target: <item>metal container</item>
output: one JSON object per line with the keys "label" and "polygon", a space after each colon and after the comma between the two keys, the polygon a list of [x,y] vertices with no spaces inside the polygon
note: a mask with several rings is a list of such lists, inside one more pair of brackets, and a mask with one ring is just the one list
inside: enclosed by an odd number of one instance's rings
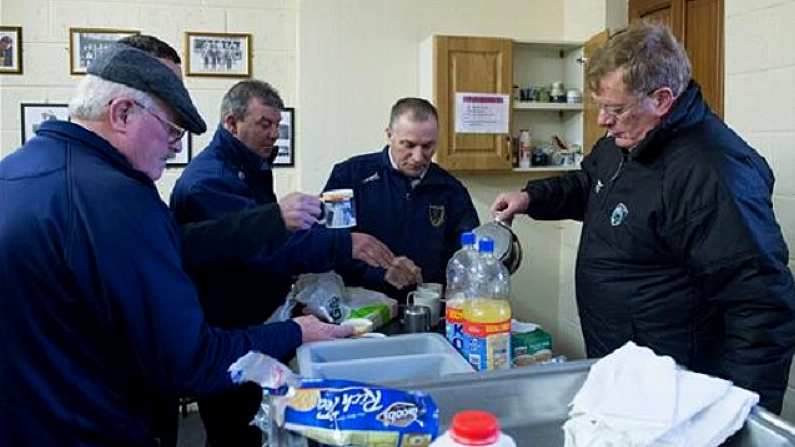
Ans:
{"label": "metal container", "polygon": [[430,332],[431,327],[431,310],[428,306],[420,305],[410,305],[405,308],[404,317],[404,328],[406,333]]}
{"label": "metal container", "polygon": [[[390,386],[402,389],[425,391],[431,394],[439,409],[439,418],[442,431],[447,429],[455,413],[465,409],[479,409],[491,412],[499,419],[503,431],[513,437],[519,445],[549,446],[564,446],[562,426],[568,417],[568,405],[582,386],[594,360],[584,360],[560,364],[545,365],[509,370],[493,371],[477,374],[459,374],[434,380],[413,380],[389,383]],[[776,447],[795,446],[795,427],[759,407],[754,407],[743,428],[723,445],[733,447]]]}
{"label": "metal container", "polygon": [[507,224],[499,220],[494,220],[478,227],[473,230],[479,240],[481,237],[487,237],[494,240],[494,256],[499,259],[512,275],[517,270],[521,264],[523,254],[521,245],[517,236]]}

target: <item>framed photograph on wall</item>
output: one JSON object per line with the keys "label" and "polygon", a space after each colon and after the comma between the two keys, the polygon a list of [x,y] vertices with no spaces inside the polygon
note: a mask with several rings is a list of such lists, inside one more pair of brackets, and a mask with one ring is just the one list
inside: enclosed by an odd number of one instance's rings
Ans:
{"label": "framed photograph on wall", "polygon": [[24,145],[28,140],[34,136],[36,131],[44,121],[55,120],[69,121],[68,104],[36,103],[21,103],[21,143]]}
{"label": "framed photograph on wall", "polygon": [[85,74],[88,66],[96,57],[103,50],[113,43],[128,36],[140,34],[140,32],[135,30],[123,30],[92,28],[70,28],[70,40],[69,44],[70,60],[70,74]]}
{"label": "framed photograph on wall", "polygon": [[0,26],[0,74],[22,74],[22,28],[17,26]]}
{"label": "framed photograph on wall", "polygon": [[191,161],[192,157],[192,135],[190,132],[186,132],[182,139],[182,150],[173,158],[167,160],[167,168],[178,167],[184,167]]}
{"label": "framed photograph on wall", "polygon": [[294,152],[295,142],[294,119],[295,112],[294,108],[287,107],[283,109],[281,113],[282,117],[279,126],[279,136],[275,143],[275,148],[279,150],[272,164],[274,166],[294,166]]}
{"label": "framed photograph on wall", "polygon": [[251,77],[251,34],[216,33],[186,32],[185,53],[185,76],[247,77]]}

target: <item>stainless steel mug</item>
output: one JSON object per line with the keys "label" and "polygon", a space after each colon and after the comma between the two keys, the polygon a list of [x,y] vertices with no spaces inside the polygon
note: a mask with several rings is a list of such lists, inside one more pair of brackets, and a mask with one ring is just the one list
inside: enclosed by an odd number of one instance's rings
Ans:
{"label": "stainless steel mug", "polygon": [[431,328],[431,310],[429,307],[421,305],[411,305],[406,307],[404,314],[404,328],[407,333],[429,332]]}

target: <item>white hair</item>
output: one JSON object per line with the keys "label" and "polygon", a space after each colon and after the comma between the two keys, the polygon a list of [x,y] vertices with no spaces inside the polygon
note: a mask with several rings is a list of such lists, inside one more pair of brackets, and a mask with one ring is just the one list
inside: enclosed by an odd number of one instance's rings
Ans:
{"label": "white hair", "polygon": [[121,97],[136,101],[146,108],[154,107],[154,100],[146,93],[119,83],[106,80],[94,75],[87,74],[77,87],[77,92],[70,102],[69,107],[69,113],[72,118],[94,121],[101,119],[107,112],[108,106],[112,100]]}

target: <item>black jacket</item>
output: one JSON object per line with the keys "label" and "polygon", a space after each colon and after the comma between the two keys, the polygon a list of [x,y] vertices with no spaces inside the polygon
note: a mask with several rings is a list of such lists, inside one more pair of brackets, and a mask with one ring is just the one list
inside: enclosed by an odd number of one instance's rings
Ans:
{"label": "black jacket", "polygon": [[[356,230],[373,235],[383,242],[398,256],[407,256],[421,268],[424,282],[444,283],[447,262],[460,247],[460,234],[479,226],[479,220],[468,191],[461,182],[436,164],[431,163],[424,177],[412,188],[410,179],[391,166],[388,146],[377,152],[356,156],[335,165],[323,191],[345,188],[353,189],[357,218]],[[364,286],[377,289],[399,298],[405,293],[396,291],[383,282],[384,273],[383,269],[369,267],[360,262],[363,272],[359,278]],[[355,275],[348,273],[346,279]]]}
{"label": "black jacket", "polygon": [[630,152],[616,147],[612,138],[602,138],[583,162],[581,171],[562,177],[530,182],[526,188],[531,200],[528,214],[535,219],[573,219],[583,221],[576,271],[577,300],[588,357],[602,357],[631,339],[692,369],[727,378],[739,386],[759,392],[764,406],[776,412],[780,411],[795,339],[795,292],[792,275],[787,266],[788,251],[772,209],[773,174],[764,159],[708,109],[695,82],[677,99],[670,114]]}

